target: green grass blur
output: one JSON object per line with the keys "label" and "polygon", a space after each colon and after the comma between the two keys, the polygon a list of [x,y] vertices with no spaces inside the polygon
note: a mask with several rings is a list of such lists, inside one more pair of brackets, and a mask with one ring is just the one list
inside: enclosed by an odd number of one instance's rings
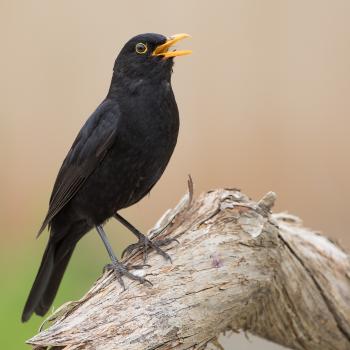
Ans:
{"label": "green grass blur", "polygon": [[[28,234],[24,245],[13,244],[3,251],[0,260],[0,274],[2,278],[0,291],[1,309],[0,317],[1,337],[1,349],[12,350],[30,349],[24,342],[37,333],[41,324],[50,314],[52,310],[43,318],[33,315],[27,323],[22,323],[20,319],[22,310],[37,271],[47,239],[47,233],[42,235],[46,237],[35,240],[33,232],[33,239],[29,241]],[[104,265],[108,262],[108,256],[97,234],[92,230],[79,243],[73,255],[54,303],[54,309],[66,302],[80,299],[101,273]],[[131,238],[131,236],[125,229],[114,223],[108,223],[106,229],[117,254],[121,252]]]}

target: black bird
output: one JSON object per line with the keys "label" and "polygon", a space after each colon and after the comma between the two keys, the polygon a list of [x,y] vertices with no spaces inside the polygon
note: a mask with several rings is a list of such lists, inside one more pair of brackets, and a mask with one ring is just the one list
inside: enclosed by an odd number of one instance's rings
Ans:
{"label": "black bird", "polygon": [[66,268],[78,241],[92,228],[96,228],[105,245],[111,260],[109,267],[114,270],[123,287],[122,275],[144,283],[145,279],[132,274],[117,259],[108,241],[102,226],[106,220],[113,216],[134,233],[139,239],[138,244],[130,246],[126,251],[130,251],[137,247],[151,247],[166,258],[170,257],[159,247],[170,242],[165,240],[152,242],[117,213],[121,209],[128,207],[142,199],[158,181],[165,169],[176,145],[179,126],[178,110],[171,84],[171,77],[174,57],[191,53],[187,50],[179,51],[169,51],[170,47],[180,40],[188,37],[188,34],[178,34],[168,38],[159,34],[149,33],[136,36],[127,42],[116,59],[110,86],[107,96],[88,119],[78,134],[59,171],[50,199],[48,212],[40,229],[38,235],[48,226],[50,234],[41,264],[23,311],[22,322],[27,321],[33,313],[42,316],[47,312],[53,301]]}

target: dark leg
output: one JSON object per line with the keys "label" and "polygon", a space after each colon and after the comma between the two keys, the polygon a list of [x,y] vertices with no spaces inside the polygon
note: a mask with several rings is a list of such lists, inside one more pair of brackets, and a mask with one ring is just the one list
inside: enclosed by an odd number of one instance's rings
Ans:
{"label": "dark leg", "polygon": [[171,257],[167,253],[163,251],[160,247],[168,244],[174,241],[178,241],[175,239],[170,239],[158,240],[153,242],[138,230],[126,220],[117,213],[113,216],[134,234],[138,239],[138,243],[132,244],[125,249],[122,254],[122,258],[126,253],[130,254],[134,250],[140,248],[144,248],[144,262],[146,261],[148,254],[148,247],[153,248],[157,253],[161,255],[167,260],[171,261]]}
{"label": "dark leg", "polygon": [[122,278],[123,275],[133,280],[137,280],[141,283],[150,282],[146,280],[146,279],[142,277],[136,276],[129,272],[127,268],[122,264],[119,262],[108,240],[105,232],[102,226],[98,225],[96,229],[100,236],[104,244],[109,255],[111,260],[111,264],[107,265],[106,269],[113,269],[119,282],[124,289],[125,291],[125,286],[123,281]]}

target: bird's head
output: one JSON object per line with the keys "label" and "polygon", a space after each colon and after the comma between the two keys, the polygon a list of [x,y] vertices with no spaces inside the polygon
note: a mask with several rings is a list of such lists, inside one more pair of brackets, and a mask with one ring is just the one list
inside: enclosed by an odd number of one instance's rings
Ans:
{"label": "bird's head", "polygon": [[158,79],[170,79],[173,63],[173,58],[177,56],[187,55],[192,52],[189,50],[171,50],[172,46],[179,41],[190,36],[187,34],[177,34],[170,37],[166,37],[162,35],[153,33],[148,33],[135,36],[126,43],[116,59],[114,69],[115,73],[120,74],[129,78],[144,79],[149,78]]}

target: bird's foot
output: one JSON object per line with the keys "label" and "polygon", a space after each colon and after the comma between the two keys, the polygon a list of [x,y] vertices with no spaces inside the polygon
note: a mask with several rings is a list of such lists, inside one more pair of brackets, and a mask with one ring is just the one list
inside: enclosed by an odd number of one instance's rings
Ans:
{"label": "bird's foot", "polygon": [[114,273],[118,281],[124,290],[126,289],[125,286],[122,276],[124,276],[133,280],[140,282],[141,284],[146,283],[150,284],[152,287],[152,283],[150,281],[143,277],[135,275],[128,271],[131,269],[141,269],[146,266],[150,266],[148,265],[124,266],[124,265],[117,261],[113,261],[112,263],[106,265],[103,270],[104,272],[107,271],[113,270]]}
{"label": "bird's foot", "polygon": [[144,235],[142,235],[137,243],[132,244],[127,247],[122,254],[122,258],[126,254],[130,254],[135,250],[139,249],[143,250],[143,259],[144,263],[146,262],[149,252],[149,248],[153,249],[160,255],[171,262],[172,262],[171,256],[159,247],[164,246],[165,246],[175,241],[175,242],[179,243],[178,240],[171,238],[160,240],[152,241]]}

